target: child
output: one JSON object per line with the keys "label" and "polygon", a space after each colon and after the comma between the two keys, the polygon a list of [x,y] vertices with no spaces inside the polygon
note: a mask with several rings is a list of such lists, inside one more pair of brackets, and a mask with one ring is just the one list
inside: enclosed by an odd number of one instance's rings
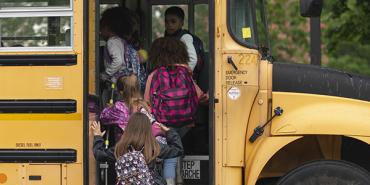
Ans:
{"label": "child", "polygon": [[[166,145],[157,142],[154,137],[151,130],[151,124],[147,116],[141,113],[134,113],[130,118],[124,133],[114,148],[104,149],[104,141],[102,137],[103,133],[101,131],[99,122],[93,122],[91,126],[95,136],[93,145],[94,155],[97,160],[101,160],[116,161],[116,170],[118,178],[118,184],[157,184],[162,185],[166,184],[160,175],[156,166],[156,157],[164,159],[179,156],[183,154],[183,149],[180,137],[175,131],[159,123],[155,123],[160,127],[165,134],[168,144]],[[124,160],[131,157],[138,160]],[[150,173],[146,170],[148,167]]]}
{"label": "child", "polygon": [[[155,121],[151,114],[150,107],[146,103],[141,97],[139,85],[137,76],[133,75],[128,76],[124,76],[118,79],[117,84],[117,88],[121,96],[121,100],[115,101],[114,105],[104,108],[100,116],[100,120],[106,124],[111,124],[118,125],[121,130],[116,136],[116,141],[120,139],[121,134],[125,129],[127,125],[129,118],[132,113],[139,112],[146,113],[153,123],[156,122]],[[153,133],[156,137],[161,136],[161,132],[158,131],[158,127],[154,124],[153,124]],[[163,138],[159,137],[157,138],[161,141],[163,141]]]}
{"label": "child", "polygon": [[133,100],[132,104],[130,108],[130,109],[132,113],[139,112],[140,112],[146,115],[149,119],[152,124],[152,132],[158,141],[164,144],[166,144],[166,141],[164,137],[163,138],[164,134],[161,130],[156,123],[160,123],[158,122],[157,122],[151,112],[151,109],[146,101],[140,98],[140,99]]}
{"label": "child", "polygon": [[[194,125],[195,115],[199,101],[208,101],[208,94],[203,93],[200,88],[196,85],[192,79],[191,71],[187,65],[188,57],[185,44],[175,38],[165,37],[154,40],[150,51],[149,60],[156,69],[148,76],[148,78],[145,90],[145,100],[151,103],[153,113],[157,121],[175,129],[179,132],[180,136],[184,136],[191,126]],[[164,177],[169,185],[175,184],[176,173],[175,175],[177,159],[175,158],[164,160]]]}
{"label": "child", "polygon": [[[104,52],[104,65],[105,69],[104,72],[100,75],[102,80],[110,82],[115,83],[119,77],[124,76],[128,76],[134,74],[138,77],[140,85],[144,88],[144,84],[146,79],[146,75],[145,71],[141,69],[140,64],[141,58],[136,50],[133,45],[137,45],[137,41],[134,36],[138,32],[137,28],[138,24],[133,14],[127,9],[120,7],[115,7],[107,10],[103,13],[100,22],[100,32],[102,37],[107,43]],[[109,94],[110,94],[108,88],[103,92],[103,105],[105,106],[107,102]]]}
{"label": "child", "polygon": [[184,20],[185,16],[184,12],[181,8],[174,6],[167,9],[166,8],[165,15],[165,36],[174,37],[179,38],[186,46],[188,58],[188,65],[192,72],[197,64],[197,55],[195,47],[193,43],[193,36],[187,33],[183,33],[184,30],[182,28],[184,24]]}
{"label": "child", "polygon": [[[180,69],[181,71],[182,79],[184,79],[191,74],[191,70],[189,68],[187,64],[188,59],[188,55],[186,50],[186,46],[180,40],[169,37],[163,37],[155,40],[152,45],[150,52],[149,59],[155,70],[149,75],[147,80],[145,89],[144,98],[146,102],[150,102],[153,110],[153,114],[156,116],[154,112],[153,102],[151,101],[154,94],[158,87],[153,87],[152,81],[154,76],[158,74],[158,69],[162,67],[168,67],[168,71],[172,69]],[[203,92],[196,84],[192,81],[190,89],[191,88],[195,87],[196,95],[200,102],[208,101],[208,94]],[[157,120],[160,122],[162,120]]]}

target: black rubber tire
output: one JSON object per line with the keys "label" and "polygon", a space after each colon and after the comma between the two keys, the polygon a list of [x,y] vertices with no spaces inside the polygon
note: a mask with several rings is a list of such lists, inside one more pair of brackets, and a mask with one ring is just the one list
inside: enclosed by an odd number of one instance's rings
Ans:
{"label": "black rubber tire", "polygon": [[277,185],[370,185],[370,173],[361,167],[351,163],[345,161],[323,160],[319,160],[321,161],[316,161],[305,164],[291,171],[281,178],[277,183]]}

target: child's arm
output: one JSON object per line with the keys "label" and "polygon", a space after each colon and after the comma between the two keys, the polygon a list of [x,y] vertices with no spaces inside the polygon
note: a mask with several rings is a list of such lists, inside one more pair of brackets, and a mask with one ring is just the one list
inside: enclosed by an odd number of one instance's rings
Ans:
{"label": "child's arm", "polygon": [[158,157],[162,159],[165,159],[177,157],[183,155],[184,151],[183,146],[181,141],[181,137],[179,135],[175,130],[171,129],[169,129],[162,124],[158,123],[158,124],[162,129],[162,130],[166,132],[166,136],[167,144],[162,144],[160,143],[161,150],[159,155]]}
{"label": "child's arm", "polygon": [[105,134],[105,130],[104,132],[101,132],[100,123],[95,121],[93,122],[92,122],[90,127],[94,135],[93,148],[93,152],[94,156],[97,161],[109,161],[113,162],[115,161],[114,152],[114,147],[113,147],[106,149],[106,146],[105,146],[103,137],[101,137]]}
{"label": "child's arm", "polygon": [[112,37],[114,38],[110,38],[107,42],[107,46],[108,54],[111,58],[112,60],[112,62],[106,66],[106,70],[105,70],[108,75],[111,76],[115,73],[119,71],[121,68],[125,67],[124,62],[124,47],[122,41],[117,37]]}
{"label": "child's arm", "polygon": [[94,156],[97,161],[106,161],[115,162],[114,151],[114,147],[109,147],[111,148],[106,149],[104,143],[104,139],[100,136],[94,136],[93,147],[93,152]]}
{"label": "child's arm", "polygon": [[197,63],[197,56],[195,48],[193,44],[193,37],[189,34],[184,34],[180,39],[186,46],[187,48],[187,52],[189,57],[189,61],[188,64],[191,70],[193,71]]}

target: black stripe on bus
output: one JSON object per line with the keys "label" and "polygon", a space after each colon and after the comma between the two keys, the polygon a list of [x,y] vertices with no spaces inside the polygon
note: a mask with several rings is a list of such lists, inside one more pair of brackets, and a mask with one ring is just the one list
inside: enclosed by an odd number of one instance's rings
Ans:
{"label": "black stripe on bus", "polygon": [[77,63],[77,55],[72,54],[74,55],[0,55],[0,66],[65,66],[76,65]]}
{"label": "black stripe on bus", "polygon": [[23,100],[18,99],[14,100],[0,100],[0,113],[75,113],[76,111],[76,100],[64,99],[59,99],[37,100]]}
{"label": "black stripe on bus", "polygon": [[28,163],[57,163],[55,162],[62,163],[72,163],[76,162],[77,158],[77,151],[73,149],[0,149],[0,162],[15,163],[23,162]]}
{"label": "black stripe on bus", "polygon": [[370,78],[368,77],[357,75],[323,67],[303,64],[281,63],[275,62],[273,65],[273,91],[286,92],[292,92],[325,95],[349,98],[367,101],[370,101]]}

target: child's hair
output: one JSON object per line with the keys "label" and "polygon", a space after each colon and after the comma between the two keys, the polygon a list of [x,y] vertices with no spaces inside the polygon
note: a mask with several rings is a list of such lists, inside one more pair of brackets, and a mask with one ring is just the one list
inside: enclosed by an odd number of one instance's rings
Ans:
{"label": "child's hair", "polygon": [[129,107],[131,112],[135,112],[139,110],[135,110],[133,109],[141,107],[144,108],[147,112],[151,113],[151,109],[149,105],[144,99],[140,98],[136,98],[132,99],[132,102],[130,106]]}
{"label": "child's hair", "polygon": [[173,7],[168,7],[170,8],[166,9],[165,14],[165,16],[170,15],[174,15],[178,17],[181,21],[184,21],[185,16],[184,12],[182,8],[175,6],[171,6]]}
{"label": "child's hair", "polygon": [[116,145],[115,150],[115,157],[118,158],[124,154],[127,153],[131,146],[137,151],[141,149],[147,163],[147,164],[154,160],[159,155],[160,151],[160,147],[157,141],[153,136],[151,128],[151,124],[147,116],[142,113],[135,113],[131,115],[126,128],[125,131]]}
{"label": "child's hair", "polygon": [[117,88],[121,95],[122,99],[126,104],[129,108],[132,103],[132,100],[136,98],[141,98],[141,94],[139,84],[138,77],[135,75],[133,74],[129,76],[124,76],[120,77],[117,81]]}
{"label": "child's hair", "polygon": [[180,41],[180,39],[169,37],[163,37],[155,40],[152,45],[150,51],[149,56],[149,60],[154,68],[162,66],[167,66],[175,64],[186,64],[186,66],[189,60],[188,53],[186,49],[186,47],[184,43]]}
{"label": "child's hair", "polygon": [[103,12],[102,17],[100,20],[100,28],[102,28],[106,27],[112,32],[119,37],[128,41],[132,40],[131,38],[134,33],[138,31],[138,24],[139,24],[137,19],[132,11],[126,8],[122,7],[112,7],[114,8],[110,8]]}

